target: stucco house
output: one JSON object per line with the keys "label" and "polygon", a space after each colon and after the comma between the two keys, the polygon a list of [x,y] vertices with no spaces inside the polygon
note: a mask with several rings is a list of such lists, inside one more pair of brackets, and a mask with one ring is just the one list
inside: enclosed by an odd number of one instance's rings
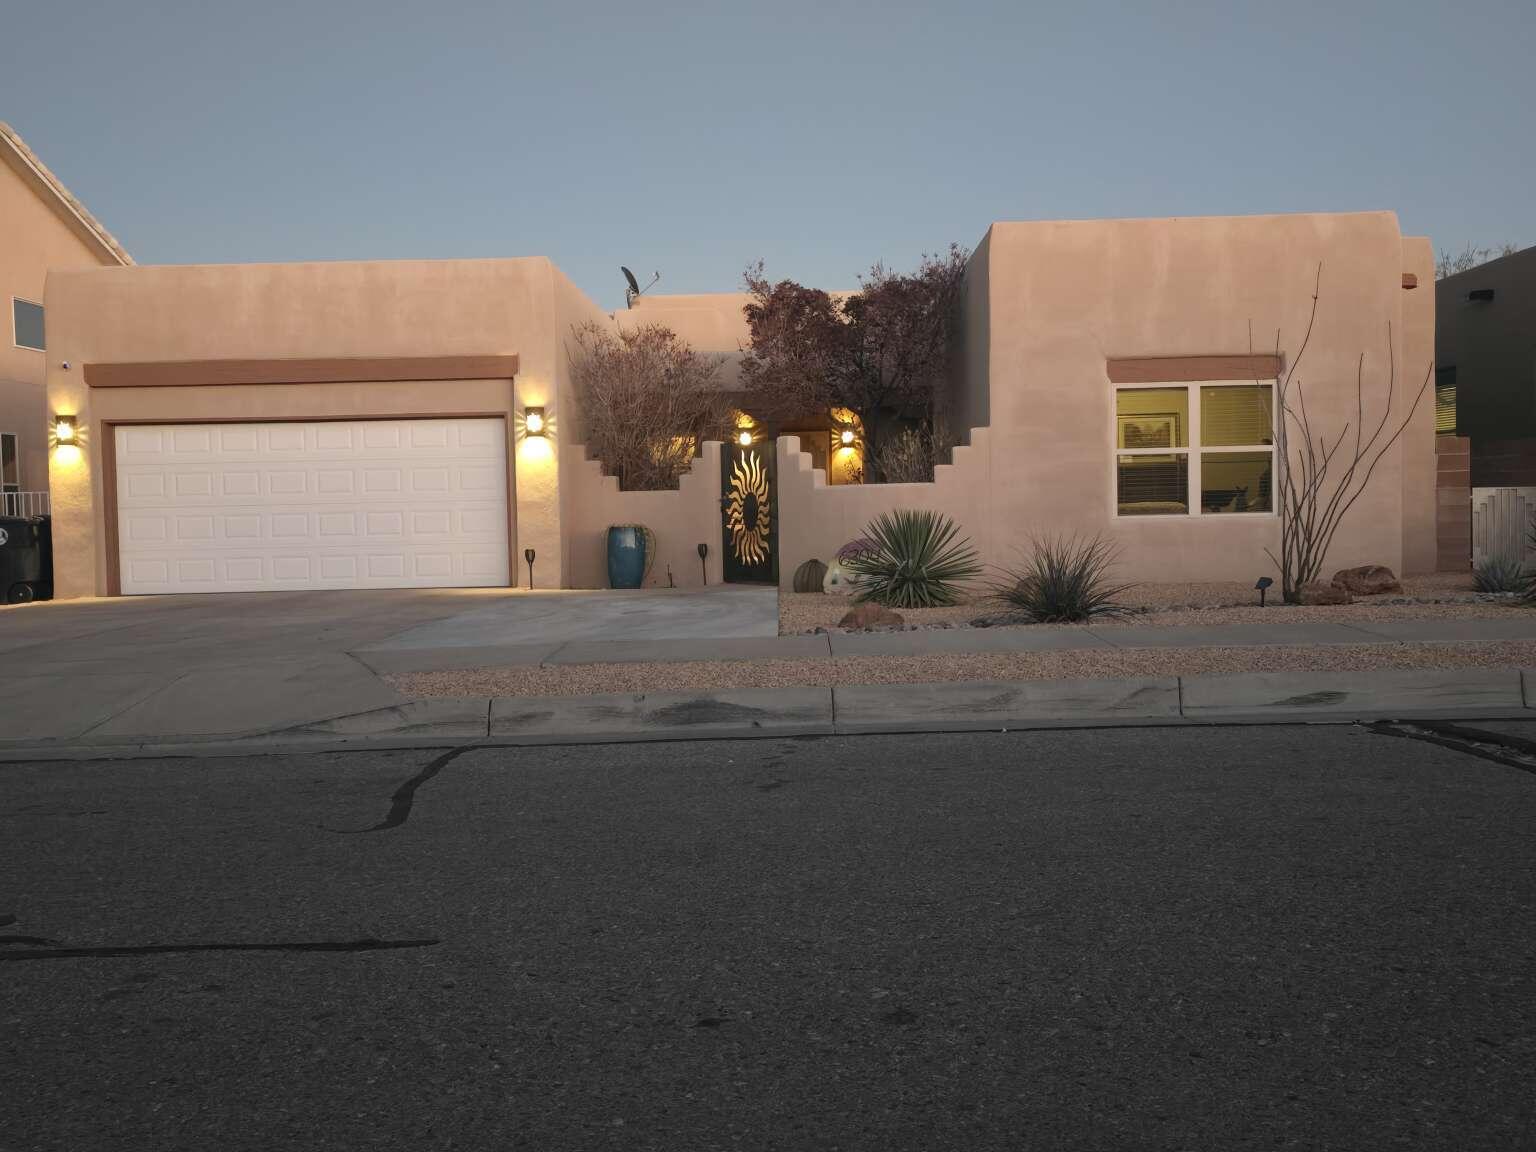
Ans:
{"label": "stucco house", "polygon": [[[525,584],[548,588],[603,586],[603,532],[609,524],[647,523],[657,536],[656,583],[789,578],[804,559],[827,558],[879,510],[931,506],[953,515],[990,563],[1007,562],[1032,533],[1069,531],[1110,536],[1135,580],[1246,579],[1272,569],[1264,551],[1277,545],[1274,379],[1299,352],[1321,264],[1320,303],[1303,370],[1311,418],[1321,428],[1356,420],[1356,374],[1362,352],[1368,416],[1384,401],[1390,364],[1397,369],[1397,405],[1412,397],[1431,362],[1434,336],[1433,256],[1427,239],[1403,237],[1392,212],[993,224],[967,265],[959,360],[941,400],[961,443],[930,484],[829,484],[830,443],[812,453],[797,435],[706,446],[677,491],[622,493],[585,450],[582,405],[571,384],[572,328],[666,323],[701,351],[737,358],[746,337],[740,295],[643,296],[632,310],[607,315],[545,258],[55,270],[48,279],[48,401],[52,415],[76,420],[80,443],[52,453],[56,592],[60,596],[298,588]],[[1436,566],[1434,405],[1424,402],[1344,524],[1331,563],[1380,563],[1411,573]],[[721,510],[752,508],[748,532],[770,560],[745,566]]]}
{"label": "stucco house", "polygon": [[49,461],[45,381],[45,280],[50,267],[130,266],[133,260],[8,125],[0,122],[0,313],[0,474],[0,515],[29,515],[46,511]]}

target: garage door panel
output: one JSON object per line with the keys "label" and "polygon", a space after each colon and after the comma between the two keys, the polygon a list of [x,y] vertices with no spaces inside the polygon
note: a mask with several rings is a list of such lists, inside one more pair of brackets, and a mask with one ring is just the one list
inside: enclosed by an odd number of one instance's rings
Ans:
{"label": "garage door panel", "polygon": [[508,584],[505,428],[498,420],[377,421],[117,428],[120,570],[123,593],[246,591],[270,588],[416,587]]}

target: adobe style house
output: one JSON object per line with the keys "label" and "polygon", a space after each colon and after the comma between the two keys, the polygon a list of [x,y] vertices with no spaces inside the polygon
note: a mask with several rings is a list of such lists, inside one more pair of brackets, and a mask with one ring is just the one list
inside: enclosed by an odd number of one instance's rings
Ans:
{"label": "adobe style house", "polygon": [[6,124],[0,122],[0,515],[28,515],[46,511],[49,453],[45,383],[45,280],[50,267],[130,266],[132,259]]}
{"label": "adobe style house", "polygon": [[[1119,544],[1128,577],[1139,580],[1252,579],[1273,569],[1264,549],[1277,547],[1274,378],[1300,351],[1321,264],[1319,313],[1301,371],[1313,426],[1333,430],[1356,420],[1356,372],[1363,352],[1367,418],[1379,414],[1393,363],[1401,412],[1430,368],[1434,335],[1433,258],[1428,240],[1403,237],[1392,212],[993,224],[966,269],[960,358],[941,402],[962,443],[929,484],[829,484],[840,443],[804,444],[798,435],[707,445],[676,492],[623,492],[585,452],[582,405],[570,382],[573,327],[666,323],[701,351],[738,357],[745,335],[740,296],[643,296],[634,309],[609,317],[544,258],[60,270],[47,282],[49,411],[78,421],[81,445],[52,454],[56,591],[61,596],[299,588],[518,584],[551,587],[603,587],[605,528],[643,522],[658,541],[652,583],[686,586],[729,579],[788,580],[805,559],[827,559],[878,511],[929,506],[953,515],[990,563],[1009,562],[1033,534],[1102,533]],[[1434,405],[1426,400],[1346,521],[1329,562],[1431,571],[1436,564]]]}

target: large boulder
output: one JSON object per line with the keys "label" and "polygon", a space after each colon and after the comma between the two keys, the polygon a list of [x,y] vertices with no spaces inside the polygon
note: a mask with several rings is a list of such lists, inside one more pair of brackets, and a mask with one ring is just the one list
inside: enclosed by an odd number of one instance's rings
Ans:
{"label": "large boulder", "polygon": [[1367,596],[1403,592],[1402,586],[1390,568],[1378,565],[1366,565],[1337,571],[1332,578],[1331,584],[1353,594]]}
{"label": "large boulder", "polygon": [[872,628],[901,627],[905,624],[902,616],[889,608],[873,602],[858,603],[843,616],[839,623],[839,627],[847,629],[863,629]]}
{"label": "large boulder", "polygon": [[1342,587],[1320,581],[1314,581],[1302,585],[1298,590],[1298,603],[1307,606],[1342,605],[1351,603],[1353,598],[1349,591]]}

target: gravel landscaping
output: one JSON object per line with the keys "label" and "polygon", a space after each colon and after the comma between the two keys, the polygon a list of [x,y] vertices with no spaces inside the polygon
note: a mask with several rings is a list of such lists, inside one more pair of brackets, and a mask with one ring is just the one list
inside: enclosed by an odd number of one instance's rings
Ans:
{"label": "gravel landscaping", "polygon": [[540,696],[662,692],[729,688],[980,681],[1087,679],[1277,671],[1371,671],[1379,669],[1536,667],[1536,640],[1479,643],[1197,648],[1094,649],[1044,652],[950,654],[913,657],[864,657],[814,661],[758,661],[565,665],[488,668],[404,674],[384,677],[396,690],[409,697],[450,696]]}
{"label": "gravel landscaping", "polygon": [[[1254,622],[1375,621],[1403,619],[1495,619],[1514,611],[1533,611],[1515,597],[1476,593],[1469,574],[1445,573],[1402,578],[1403,593],[1359,598],[1350,605],[1302,607],[1278,603],[1278,590],[1272,588],[1269,605],[1260,610],[1252,584],[1241,582],[1141,584],[1129,590],[1121,600],[1134,612],[1124,617],[1099,622],[1095,627],[1196,626]],[[850,598],[814,593],[780,593],[780,633],[787,635],[834,629],[852,605]],[[977,595],[964,604],[942,608],[907,610],[901,613],[910,628],[964,628],[983,618],[995,621],[991,626],[1031,626],[1004,622],[999,604]]]}

